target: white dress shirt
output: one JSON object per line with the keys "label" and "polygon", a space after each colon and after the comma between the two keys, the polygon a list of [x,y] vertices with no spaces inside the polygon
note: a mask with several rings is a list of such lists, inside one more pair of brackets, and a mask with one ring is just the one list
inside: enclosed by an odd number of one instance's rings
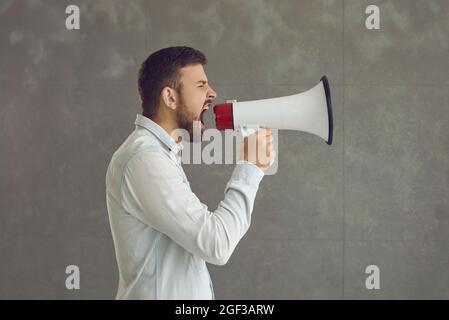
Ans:
{"label": "white dress shirt", "polygon": [[264,175],[263,171],[253,164],[246,162],[237,164],[224,191],[224,197],[215,211],[210,211],[192,191],[181,164],[180,152],[183,147],[181,143],[177,144],[171,136],[155,122],[141,115],[137,115],[135,129],[113,155],[107,171],[106,180],[106,193],[107,207],[119,271],[119,281],[116,299],[214,299],[214,293],[206,262],[222,266],[228,261],[236,246],[250,226],[252,212],[258,186]]}

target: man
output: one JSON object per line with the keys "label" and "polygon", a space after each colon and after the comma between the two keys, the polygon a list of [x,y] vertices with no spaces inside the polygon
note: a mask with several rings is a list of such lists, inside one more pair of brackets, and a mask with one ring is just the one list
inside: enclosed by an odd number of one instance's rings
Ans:
{"label": "man", "polygon": [[242,160],[237,164],[225,189],[225,196],[215,211],[210,211],[191,190],[181,165],[180,156],[182,145],[171,136],[176,129],[185,129],[192,137],[195,125],[204,129],[202,122],[202,112],[208,108],[217,96],[209,83],[203,68],[207,61],[203,53],[188,47],[170,47],[155,52],[144,61],[139,72],[139,91],[142,103],[143,113],[136,116],[135,129],[114,154],[109,165],[106,177],[106,196],[109,217],[119,271],[119,284],[116,299],[215,299],[212,284],[205,262],[222,265],[226,263],[240,240],[249,228],[256,193],[264,172],[275,159],[271,133],[268,129],[259,131],[251,136],[269,154],[269,165],[255,157],[249,157],[246,140]]}

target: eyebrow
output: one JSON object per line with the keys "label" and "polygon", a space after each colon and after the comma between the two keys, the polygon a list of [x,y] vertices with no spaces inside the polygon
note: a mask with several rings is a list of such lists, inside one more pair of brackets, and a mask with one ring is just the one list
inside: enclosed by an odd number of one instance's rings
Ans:
{"label": "eyebrow", "polygon": [[206,84],[209,82],[205,80],[200,80],[195,83],[199,84],[198,83]]}

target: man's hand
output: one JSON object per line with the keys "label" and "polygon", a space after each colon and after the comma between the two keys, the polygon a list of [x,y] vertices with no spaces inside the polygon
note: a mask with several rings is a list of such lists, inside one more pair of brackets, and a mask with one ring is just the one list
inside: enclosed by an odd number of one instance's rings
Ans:
{"label": "man's hand", "polygon": [[270,167],[273,163],[276,155],[274,148],[273,141],[273,137],[270,128],[263,128],[252,134],[244,139],[243,150],[243,159],[254,164],[264,171]]}

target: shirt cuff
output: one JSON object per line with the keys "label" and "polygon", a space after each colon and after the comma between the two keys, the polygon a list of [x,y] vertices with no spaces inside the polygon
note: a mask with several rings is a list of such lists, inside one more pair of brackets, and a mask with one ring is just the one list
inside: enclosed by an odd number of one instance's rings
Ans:
{"label": "shirt cuff", "polygon": [[236,165],[231,179],[243,181],[248,184],[253,186],[258,187],[261,181],[264,176],[264,171],[254,164],[245,160],[239,160]]}

